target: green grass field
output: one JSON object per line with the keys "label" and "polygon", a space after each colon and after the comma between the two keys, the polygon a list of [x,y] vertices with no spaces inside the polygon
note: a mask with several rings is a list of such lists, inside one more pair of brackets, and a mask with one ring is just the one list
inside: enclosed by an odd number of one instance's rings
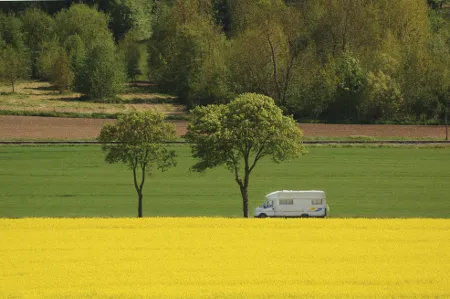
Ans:
{"label": "green grass field", "polygon": [[[264,195],[272,191],[284,189],[321,189],[326,191],[331,210],[330,217],[437,217],[450,218],[449,204],[450,184],[450,148],[346,148],[312,147],[306,156],[288,163],[276,164],[264,159],[256,168],[250,179],[250,200],[251,216],[255,207],[264,201]],[[138,215],[136,193],[132,184],[132,173],[124,166],[106,164],[99,146],[0,146],[0,217],[113,217]],[[232,174],[222,167],[203,174],[190,173],[189,168],[194,162],[186,145],[176,146],[178,154],[178,167],[164,173],[156,172],[148,177],[144,189],[144,216],[225,216],[238,217],[242,215],[240,194]]]}

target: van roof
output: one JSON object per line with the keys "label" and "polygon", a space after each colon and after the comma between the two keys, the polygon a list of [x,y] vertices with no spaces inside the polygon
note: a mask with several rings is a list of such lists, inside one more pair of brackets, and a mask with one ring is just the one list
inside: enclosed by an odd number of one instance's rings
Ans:
{"label": "van roof", "polygon": [[279,191],[275,191],[270,193],[266,195],[266,198],[270,199],[291,198],[297,197],[302,198],[325,198],[325,192],[320,190],[283,190]]}

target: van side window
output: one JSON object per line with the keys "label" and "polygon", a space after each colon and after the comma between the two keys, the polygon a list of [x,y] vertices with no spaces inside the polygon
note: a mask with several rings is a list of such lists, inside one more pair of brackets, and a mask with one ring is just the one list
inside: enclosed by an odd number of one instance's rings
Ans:
{"label": "van side window", "polygon": [[323,200],[321,199],[312,199],[311,201],[312,205],[321,205],[323,204]]}
{"label": "van side window", "polygon": [[293,199],[280,199],[279,202],[280,205],[293,205]]}

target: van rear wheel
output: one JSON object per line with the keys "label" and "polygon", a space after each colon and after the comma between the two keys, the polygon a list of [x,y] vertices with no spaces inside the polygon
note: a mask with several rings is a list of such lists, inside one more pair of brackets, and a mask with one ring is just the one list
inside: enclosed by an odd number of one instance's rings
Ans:
{"label": "van rear wheel", "polygon": [[259,215],[259,218],[267,218],[267,215],[263,213]]}

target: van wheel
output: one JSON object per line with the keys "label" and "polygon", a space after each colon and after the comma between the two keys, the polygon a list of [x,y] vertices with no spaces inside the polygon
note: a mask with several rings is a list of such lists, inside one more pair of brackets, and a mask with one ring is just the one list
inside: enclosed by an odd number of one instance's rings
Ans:
{"label": "van wheel", "polygon": [[267,215],[263,213],[259,215],[259,218],[267,218]]}
{"label": "van wheel", "polygon": [[304,218],[308,218],[309,216],[309,214],[302,214],[301,217]]}

